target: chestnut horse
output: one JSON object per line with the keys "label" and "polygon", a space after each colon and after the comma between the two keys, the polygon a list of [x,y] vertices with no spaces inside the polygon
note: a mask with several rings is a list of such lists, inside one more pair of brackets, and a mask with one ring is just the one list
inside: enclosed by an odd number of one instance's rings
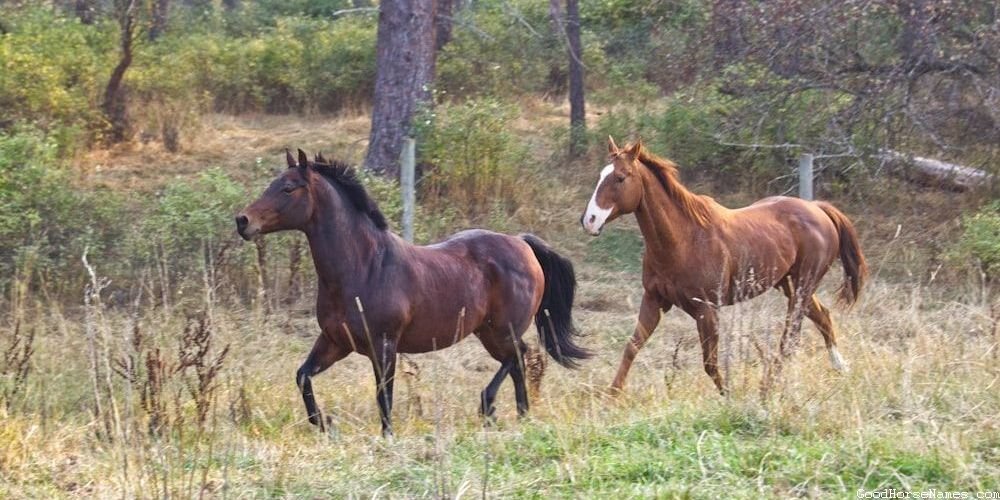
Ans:
{"label": "chestnut horse", "polygon": [[563,366],[572,367],[591,354],[576,344],[571,312],[576,283],[572,264],[533,235],[510,236],[482,230],[463,231],[436,245],[413,246],[388,230],[384,217],[347,165],[339,162],[326,163],[320,155],[312,163],[300,149],[297,161],[286,151],[288,168],[273,181],[263,194],[236,217],[237,232],[245,239],[281,230],[298,230],[306,233],[318,277],[317,318],[322,332],[296,376],[311,424],[324,427],[312,390],[311,378],[354,351],[371,358],[374,370],[383,435],[391,435],[391,408],[397,353],[421,353],[448,347],[473,332],[501,367],[482,393],[480,411],[485,417],[493,416],[496,391],[509,374],[514,383],[517,411],[522,416],[528,409],[523,357],[526,348],[521,336],[534,320],[546,351]]}
{"label": "chestnut horse", "polygon": [[829,311],[814,295],[820,281],[839,254],[846,277],[838,296],[848,306],[856,301],[868,272],[855,229],[849,219],[831,204],[781,196],[762,199],[747,207],[733,210],[721,206],[710,197],[693,194],[680,183],[676,164],[648,153],[639,141],[620,149],[609,136],[610,165],[605,166],[580,223],[589,234],[597,236],[605,224],[622,215],[634,212],[645,242],[642,271],[644,293],[634,334],[625,349],[611,391],[621,392],[633,360],[657,326],[663,313],[676,305],[696,321],[703,354],[704,369],[723,395],[726,387],[718,369],[717,308],[752,298],[772,288],[779,288],[789,299],[781,354],[790,355],[790,343],[799,337],[803,315],[810,317],[823,337],[834,369],[845,372],[847,366],[837,348],[836,335]]}

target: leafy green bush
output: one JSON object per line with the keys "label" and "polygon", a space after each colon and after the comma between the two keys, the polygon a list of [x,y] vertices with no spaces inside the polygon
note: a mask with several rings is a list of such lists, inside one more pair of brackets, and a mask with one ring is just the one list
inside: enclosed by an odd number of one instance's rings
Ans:
{"label": "leafy green bush", "polygon": [[212,168],[201,172],[195,180],[178,179],[166,186],[139,225],[133,237],[138,238],[137,248],[145,258],[153,258],[155,252],[161,252],[178,268],[181,264],[200,265],[203,243],[216,243],[234,238],[233,215],[249,200],[244,189],[219,168]]}
{"label": "leafy green bush", "polygon": [[213,96],[217,108],[232,111],[261,110],[284,112],[299,110],[318,111],[332,111],[368,101],[374,84],[375,66],[375,23],[352,20],[316,20],[297,17],[279,18],[275,26],[250,37],[230,38],[218,33],[205,33],[183,39],[179,50],[188,52],[198,63],[191,69],[197,72],[198,86]]}
{"label": "leafy green bush", "polygon": [[30,8],[5,14],[4,27],[7,32],[0,37],[0,107],[3,111],[0,122],[30,123],[45,130],[64,129],[65,143],[71,143],[74,136],[82,133],[93,134],[98,132],[103,122],[96,105],[109,65],[109,54],[113,46],[112,31],[103,25],[84,26],[74,19],[60,16],[50,10],[41,8]]}
{"label": "leafy green bush", "polygon": [[532,170],[524,168],[529,165],[527,149],[510,131],[510,124],[519,114],[515,107],[492,98],[470,100],[460,104],[444,104],[416,118],[417,141],[421,162],[430,165],[429,171],[425,171],[420,188],[426,202],[432,204],[449,204],[463,209],[470,217],[475,218],[498,208],[505,213],[511,213],[532,191]]}
{"label": "leafy green bush", "polygon": [[[0,287],[20,259],[29,255],[38,262],[37,268],[44,269],[51,275],[65,277],[69,268],[75,267],[85,246],[99,252],[113,244],[122,226],[111,221],[121,221],[120,198],[105,192],[77,190],[57,154],[58,146],[55,140],[36,129],[21,128],[0,135]],[[49,283],[58,288],[59,283]]]}
{"label": "leafy green bush", "polygon": [[972,257],[979,265],[981,270],[989,277],[993,278],[1000,274],[1000,202],[993,202],[974,214],[963,218],[964,231],[958,243],[959,254],[967,258]]}

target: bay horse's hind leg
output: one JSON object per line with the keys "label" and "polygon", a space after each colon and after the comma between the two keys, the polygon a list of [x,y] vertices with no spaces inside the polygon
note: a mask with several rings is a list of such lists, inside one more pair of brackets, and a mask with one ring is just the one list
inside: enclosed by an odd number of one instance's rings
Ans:
{"label": "bay horse's hind leg", "polygon": [[322,333],[317,339],[305,362],[299,368],[296,375],[296,382],[302,395],[310,424],[318,426],[321,430],[325,430],[322,416],[315,399],[311,383],[311,377],[321,373],[337,361],[343,359],[351,350],[341,348],[332,342]]}
{"label": "bay horse's hind leg", "polygon": [[511,358],[502,361],[500,367],[488,385],[484,389],[481,394],[481,403],[480,412],[482,416],[488,419],[493,417],[495,410],[494,404],[497,392],[500,386],[511,370],[515,360]]}
{"label": "bay horse's hind leg", "polygon": [[848,365],[839,352],[837,346],[835,330],[829,310],[819,302],[818,298],[813,294],[807,304],[806,314],[815,325],[823,337],[829,354],[831,364],[834,369],[839,372],[844,373],[848,372]]}
{"label": "bay horse's hind leg", "polygon": [[519,417],[525,415],[529,408],[525,375],[524,355],[526,348],[525,343],[514,335],[512,326],[505,335],[499,330],[493,330],[477,332],[478,337],[492,357],[500,361],[501,365],[494,377],[481,394],[481,402],[480,413],[488,419],[492,418],[495,411],[494,404],[497,392],[505,377],[510,374],[514,386],[515,398]]}

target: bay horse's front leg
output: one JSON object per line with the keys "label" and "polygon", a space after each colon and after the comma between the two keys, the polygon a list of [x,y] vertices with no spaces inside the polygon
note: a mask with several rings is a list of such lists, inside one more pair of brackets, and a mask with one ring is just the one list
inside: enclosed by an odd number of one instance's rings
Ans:
{"label": "bay horse's front leg", "polygon": [[321,431],[325,430],[321,412],[318,407],[314,396],[310,378],[322,372],[351,352],[349,349],[342,348],[329,340],[325,334],[320,334],[305,362],[299,368],[296,375],[296,383],[300,390],[307,412],[308,418],[310,423],[319,427]]}
{"label": "bay horse's front leg", "polygon": [[393,434],[391,420],[391,413],[393,401],[393,389],[397,357],[397,348],[395,340],[383,339],[380,345],[375,345],[371,356],[376,382],[376,397],[380,412],[383,437],[391,437]]}
{"label": "bay horse's front leg", "polygon": [[638,320],[632,337],[625,347],[619,367],[611,387],[612,394],[617,394],[621,392],[631,366],[637,354],[657,327],[661,317],[661,309],[664,313],[670,309],[671,304],[663,304],[654,296],[647,291],[643,296],[640,308]]}

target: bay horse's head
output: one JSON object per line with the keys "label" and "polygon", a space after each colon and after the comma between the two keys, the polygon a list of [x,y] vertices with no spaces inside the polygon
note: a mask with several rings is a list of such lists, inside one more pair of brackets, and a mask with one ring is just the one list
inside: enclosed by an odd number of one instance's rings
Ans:
{"label": "bay horse's head", "polygon": [[643,195],[642,181],[638,173],[640,167],[639,158],[642,151],[641,139],[620,149],[609,135],[608,147],[610,163],[603,168],[591,199],[581,219],[582,227],[593,236],[599,235],[603,226],[607,223],[622,215],[634,212],[638,207]]}
{"label": "bay horse's head", "polygon": [[235,219],[238,233],[247,241],[256,235],[291,229],[303,229],[311,217],[314,209],[313,197],[310,192],[309,181],[310,172],[308,158],[302,150],[298,151],[298,163],[286,149],[286,159],[289,167],[273,181],[257,200],[248,205]]}

